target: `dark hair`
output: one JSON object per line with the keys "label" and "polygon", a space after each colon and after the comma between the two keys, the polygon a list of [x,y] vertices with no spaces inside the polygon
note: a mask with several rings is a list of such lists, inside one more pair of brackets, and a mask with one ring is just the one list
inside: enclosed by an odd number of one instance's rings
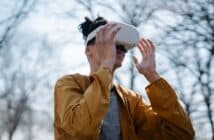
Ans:
{"label": "dark hair", "polygon": [[[93,22],[91,19],[87,17],[85,17],[85,21],[78,26],[79,29],[83,36],[83,39],[86,40],[88,35],[94,30],[100,26],[103,25],[107,24],[107,20],[102,17],[98,16],[100,17],[97,17]],[[86,45],[93,44],[95,42],[95,38],[94,38],[90,40]]]}

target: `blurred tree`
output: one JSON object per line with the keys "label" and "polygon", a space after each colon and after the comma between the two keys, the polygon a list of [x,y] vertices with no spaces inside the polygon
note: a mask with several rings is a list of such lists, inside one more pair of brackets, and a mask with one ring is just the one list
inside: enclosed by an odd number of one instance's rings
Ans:
{"label": "blurred tree", "polygon": [[3,46],[4,47],[11,37],[12,34],[13,36],[13,33],[18,25],[25,20],[28,14],[33,10],[36,5],[36,0],[21,0],[17,1],[1,1],[0,4],[2,5],[0,5],[2,9],[5,8],[4,15],[0,15],[4,18],[2,19],[0,19],[0,25],[2,29],[0,30],[2,30],[0,34],[0,50]]}
{"label": "blurred tree", "polygon": [[167,57],[171,64],[173,68],[175,81],[177,81],[176,88],[179,92],[182,100],[185,105],[187,111],[191,117],[195,125],[196,131],[201,132],[196,135],[196,139],[210,139],[214,140],[214,121],[213,112],[214,83],[213,78],[214,80],[214,2],[211,0],[179,0],[171,2],[171,1],[166,2],[163,6],[162,12],[159,13],[164,16],[169,18],[167,19],[157,15],[154,23],[157,25],[157,29],[161,29],[164,33],[160,36],[159,41],[160,45],[163,56]]}
{"label": "blurred tree", "polygon": [[76,2],[82,6],[85,10],[86,11],[87,11],[92,19],[95,19],[96,17],[95,12],[95,8],[97,1],[98,0],[76,0]]}
{"label": "blurred tree", "polygon": [[[0,113],[0,126],[1,134],[8,134],[8,140],[12,140],[15,133],[17,129],[25,129],[25,133],[22,135],[28,135],[28,140],[32,139],[33,135],[31,129],[35,122],[33,122],[34,118],[34,114],[38,113],[34,109],[34,107],[37,102],[41,102],[46,92],[49,92],[51,77],[50,71],[54,69],[54,66],[51,62],[51,55],[52,55],[50,46],[46,40],[44,40],[41,42],[36,42],[39,40],[33,40],[29,37],[24,36],[26,40],[21,40],[20,37],[22,38],[24,35],[9,41],[8,46],[1,49],[0,62],[1,67],[0,76],[1,87],[0,92],[0,106],[1,104]],[[51,121],[49,125],[46,121],[46,126],[51,125]],[[48,95],[45,96],[47,99]],[[40,116],[35,115],[39,118]],[[42,112],[42,105],[41,110]],[[45,105],[45,103],[42,104]]]}

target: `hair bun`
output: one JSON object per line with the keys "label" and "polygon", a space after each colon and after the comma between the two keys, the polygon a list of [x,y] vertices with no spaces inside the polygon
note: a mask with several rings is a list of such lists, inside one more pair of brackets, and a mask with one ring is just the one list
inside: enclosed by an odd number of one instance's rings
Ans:
{"label": "hair bun", "polygon": [[87,36],[89,31],[91,25],[92,26],[93,25],[93,21],[92,21],[87,17],[85,17],[85,21],[81,24],[79,26],[80,31],[82,32],[83,36]]}
{"label": "hair bun", "polygon": [[86,17],[85,16],[85,21],[79,25],[79,29],[81,33],[82,31],[83,37],[85,40],[90,32],[91,33],[93,30],[102,25],[105,25],[107,23],[107,19],[106,21],[103,17],[97,17],[93,22],[90,18]]}

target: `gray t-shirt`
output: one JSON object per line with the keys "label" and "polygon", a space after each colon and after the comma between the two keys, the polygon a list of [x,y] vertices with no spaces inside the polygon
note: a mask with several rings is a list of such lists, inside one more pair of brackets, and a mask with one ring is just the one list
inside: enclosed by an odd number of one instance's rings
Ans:
{"label": "gray t-shirt", "polygon": [[106,115],[103,121],[103,124],[100,133],[100,140],[121,140],[121,131],[120,126],[119,109],[118,98],[117,94],[115,90],[111,90],[110,101],[109,111]]}

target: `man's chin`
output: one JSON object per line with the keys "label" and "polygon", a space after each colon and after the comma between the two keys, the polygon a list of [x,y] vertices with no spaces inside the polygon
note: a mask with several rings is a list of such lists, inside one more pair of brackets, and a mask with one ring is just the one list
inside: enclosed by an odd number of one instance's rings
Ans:
{"label": "man's chin", "polygon": [[114,70],[115,70],[123,65],[120,63],[116,63],[114,66]]}

